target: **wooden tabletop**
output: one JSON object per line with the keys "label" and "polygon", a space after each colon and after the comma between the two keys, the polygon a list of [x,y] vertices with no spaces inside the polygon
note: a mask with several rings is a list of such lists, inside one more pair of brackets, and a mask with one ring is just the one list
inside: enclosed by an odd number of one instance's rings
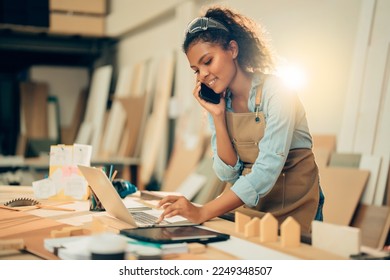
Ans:
{"label": "wooden tabletop", "polygon": [[[70,208],[74,207],[77,211],[71,212],[39,209],[21,212],[4,209],[0,209],[0,240],[19,238],[24,238],[26,245],[26,250],[0,250],[0,259],[57,259],[59,258],[43,248],[43,240],[50,237],[51,231],[70,226],[64,222],[71,221],[72,224],[79,219],[80,223],[87,220],[91,221],[95,217],[105,224],[107,229],[114,232],[118,232],[121,228],[125,228],[127,225],[114,218],[88,211],[89,201],[74,201],[67,205],[62,206]],[[223,243],[217,245],[209,244],[203,253],[190,253],[166,256],[163,258],[170,259],[192,259],[215,260],[227,260],[245,258],[252,258],[259,259],[266,258],[265,252],[275,252],[280,258],[313,259],[329,260],[336,259],[344,259],[343,257],[315,248],[307,244],[301,244],[296,248],[283,248],[280,244],[279,240],[275,242],[261,243],[259,239],[254,237],[248,238],[241,233],[235,231],[234,223],[220,218],[215,218],[203,224],[205,227],[231,235],[231,240],[227,241],[225,248]],[[0,186],[0,205],[12,199],[20,197],[34,198],[32,187],[26,186]],[[245,253],[232,251],[226,246],[236,246],[248,242],[253,245],[254,254],[245,256]],[[42,202],[50,205],[54,205],[59,202],[47,200]],[[84,222],[83,227],[91,229],[91,222]]]}

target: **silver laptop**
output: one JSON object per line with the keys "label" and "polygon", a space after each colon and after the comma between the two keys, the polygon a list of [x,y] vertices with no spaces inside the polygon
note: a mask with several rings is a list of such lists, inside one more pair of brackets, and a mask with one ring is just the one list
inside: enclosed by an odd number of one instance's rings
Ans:
{"label": "silver laptop", "polygon": [[107,212],[110,215],[137,228],[144,227],[160,227],[181,226],[198,225],[193,223],[181,216],[176,216],[168,219],[164,219],[161,223],[157,224],[155,223],[156,221],[163,211],[154,209],[146,210],[137,210],[137,208],[131,208],[131,210],[127,208],[121,198],[104,171],[98,168],[80,165],[78,167],[92,189]]}

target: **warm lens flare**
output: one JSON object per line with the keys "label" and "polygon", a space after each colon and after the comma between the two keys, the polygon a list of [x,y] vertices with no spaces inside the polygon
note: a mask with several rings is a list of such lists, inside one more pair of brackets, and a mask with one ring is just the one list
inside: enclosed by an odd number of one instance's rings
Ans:
{"label": "warm lens flare", "polygon": [[288,87],[292,89],[297,91],[301,90],[305,87],[307,80],[306,74],[304,70],[300,67],[296,65],[294,65],[288,64],[290,65],[285,65],[278,67],[277,73],[282,79]]}

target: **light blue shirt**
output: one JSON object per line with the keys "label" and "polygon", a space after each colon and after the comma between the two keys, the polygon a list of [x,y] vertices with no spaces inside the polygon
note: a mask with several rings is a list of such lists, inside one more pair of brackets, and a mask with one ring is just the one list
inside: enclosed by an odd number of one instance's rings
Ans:
{"label": "light blue shirt", "polygon": [[[305,110],[296,93],[286,87],[279,77],[273,76],[268,76],[263,85],[262,97],[260,109],[264,114],[266,122],[266,127],[264,136],[259,143],[259,153],[250,173],[246,175],[241,175],[243,168],[243,163],[239,157],[235,166],[226,165],[218,156],[217,152],[215,128],[212,116],[209,113],[209,122],[212,133],[211,138],[211,142],[213,153],[213,168],[220,180],[229,182],[233,184],[232,191],[247,205],[251,207],[255,206],[258,202],[259,198],[267,194],[274,185],[281,172],[287,158],[289,150],[299,148],[312,148],[312,141],[307,122]],[[253,113],[255,109],[255,98],[260,79],[258,75],[254,75],[252,82],[248,103],[248,109]],[[228,93],[226,99],[226,110],[233,112],[230,94]]]}

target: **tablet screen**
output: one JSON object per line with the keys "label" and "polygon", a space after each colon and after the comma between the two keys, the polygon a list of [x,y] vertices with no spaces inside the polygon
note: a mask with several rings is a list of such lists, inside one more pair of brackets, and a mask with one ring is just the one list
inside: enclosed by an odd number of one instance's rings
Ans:
{"label": "tablet screen", "polygon": [[229,235],[221,233],[215,231],[194,226],[181,226],[179,227],[165,227],[147,228],[143,228],[125,229],[120,231],[120,233],[129,237],[132,238],[144,241],[159,243],[169,243],[190,242],[194,242],[207,243],[226,240],[229,239]]}

